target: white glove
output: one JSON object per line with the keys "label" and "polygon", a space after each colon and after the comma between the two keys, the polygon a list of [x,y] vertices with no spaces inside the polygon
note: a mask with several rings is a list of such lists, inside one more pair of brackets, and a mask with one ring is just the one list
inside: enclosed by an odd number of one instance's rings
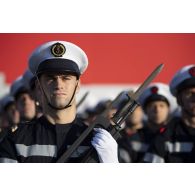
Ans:
{"label": "white glove", "polygon": [[99,159],[101,163],[118,163],[118,145],[114,138],[113,138],[109,132],[101,128],[94,128],[94,129],[96,133],[91,142],[93,146],[96,150],[98,154]]}

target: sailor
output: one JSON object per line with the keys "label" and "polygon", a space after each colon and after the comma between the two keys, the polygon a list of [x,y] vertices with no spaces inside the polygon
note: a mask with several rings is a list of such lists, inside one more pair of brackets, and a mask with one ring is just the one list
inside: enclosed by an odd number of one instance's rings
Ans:
{"label": "sailor", "polygon": [[40,91],[38,89],[36,83],[35,85],[36,79],[36,78],[28,68],[23,75],[23,77],[22,77],[26,88],[27,88],[29,92],[31,97],[34,99],[36,107],[36,116],[38,119],[41,115],[42,117],[42,110],[40,95],[41,97]]}
{"label": "sailor", "polygon": [[[36,84],[40,91],[41,97],[40,96],[43,112],[43,116],[31,122],[21,125],[13,136],[2,143],[0,149],[0,160],[3,162],[56,162],[59,158],[74,142],[87,127],[83,122],[76,118],[76,102],[75,95],[79,92],[80,84],[80,76],[86,71],[88,64],[88,58],[84,51],[76,45],[72,43],[64,41],[51,41],[39,46],[32,54],[29,60],[29,69],[37,79]],[[117,144],[108,131],[100,128],[96,128],[71,155],[68,162],[81,162],[87,151],[92,147],[94,147],[96,151],[97,162],[109,163],[110,162],[118,162],[117,148]]]}
{"label": "sailor", "polygon": [[35,118],[36,110],[35,102],[32,96],[31,95],[30,91],[26,88],[24,80],[22,76],[19,76],[12,84],[10,90],[10,94],[14,97],[16,104],[16,106],[20,114],[20,122],[30,121],[34,119]]}

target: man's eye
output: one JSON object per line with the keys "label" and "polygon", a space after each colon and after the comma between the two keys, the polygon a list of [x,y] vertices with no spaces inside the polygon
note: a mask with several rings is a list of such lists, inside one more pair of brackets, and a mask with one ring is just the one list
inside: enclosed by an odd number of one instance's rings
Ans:
{"label": "man's eye", "polygon": [[72,78],[69,76],[63,76],[62,79],[65,80],[70,80]]}
{"label": "man's eye", "polygon": [[193,97],[191,96],[195,95],[194,93],[190,92],[186,92],[186,96],[189,97]]}

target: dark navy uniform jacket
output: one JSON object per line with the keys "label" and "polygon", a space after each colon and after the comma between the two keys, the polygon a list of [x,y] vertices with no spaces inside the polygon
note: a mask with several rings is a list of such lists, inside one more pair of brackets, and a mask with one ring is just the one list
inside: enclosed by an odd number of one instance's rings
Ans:
{"label": "dark navy uniform jacket", "polygon": [[158,130],[152,131],[146,124],[144,127],[138,130],[137,131],[137,132],[129,136],[127,133],[123,132],[122,137],[118,142],[119,146],[119,158],[120,162],[125,163],[130,162],[135,163],[139,162],[143,162],[143,158],[145,154],[148,150],[152,141],[156,135],[160,133],[160,129]]}
{"label": "dark navy uniform jacket", "polygon": [[151,148],[149,150],[144,157],[144,161],[147,162],[195,162],[195,128],[188,127],[181,119],[182,118],[173,118],[167,126],[167,127],[163,133],[159,135],[155,138]]}
{"label": "dark navy uniform jacket", "polygon": [[[43,116],[38,119],[25,123],[19,125],[17,130],[13,133],[9,132],[4,139],[0,142],[0,162],[17,162],[28,163],[26,162],[34,163],[32,162],[41,163],[45,163],[56,162],[59,157],[66,151],[68,147],[72,145],[73,143],[87,127],[80,119],[76,118],[72,123],[66,124],[59,124],[53,125]],[[69,162],[81,162],[87,151],[92,147],[91,142],[92,136],[92,132],[72,154],[68,161]]]}

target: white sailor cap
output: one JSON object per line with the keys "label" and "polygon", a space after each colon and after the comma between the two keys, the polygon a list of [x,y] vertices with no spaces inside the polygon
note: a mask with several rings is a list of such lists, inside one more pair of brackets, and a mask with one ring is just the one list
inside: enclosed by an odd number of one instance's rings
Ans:
{"label": "white sailor cap", "polygon": [[177,103],[175,97],[173,97],[171,93],[168,85],[163,83],[154,83],[147,87],[147,88],[142,94],[139,99],[139,101],[143,108],[145,109],[146,105],[150,102],[155,101],[163,101],[167,102],[167,103],[170,107],[171,112],[175,110],[177,106]]}
{"label": "white sailor cap", "polygon": [[81,48],[74,44],[69,42],[63,41],[52,41],[44,44],[35,49],[30,58],[29,59],[29,68],[34,75],[38,75],[44,72],[68,72],[76,74],[78,77],[82,74],[83,74],[86,69],[88,65],[88,60],[87,56],[83,50]]}
{"label": "white sailor cap", "polygon": [[171,82],[170,83],[170,89],[171,93],[175,96],[177,96],[178,92],[182,90],[187,87],[190,87],[195,86],[195,65],[191,64],[193,65],[188,65],[179,70],[174,76]]}
{"label": "white sailor cap", "polygon": [[10,90],[10,94],[15,98],[16,98],[18,94],[24,92],[28,92],[28,91],[24,83],[23,77],[21,76],[19,76],[12,84]]}
{"label": "white sailor cap", "polygon": [[14,98],[9,94],[5,95],[0,101],[0,102],[2,110],[3,111],[9,104],[14,103]]}
{"label": "white sailor cap", "polygon": [[28,90],[30,90],[34,88],[35,86],[35,82],[36,78],[29,69],[28,70],[27,69],[23,75],[23,79],[24,83]]}

